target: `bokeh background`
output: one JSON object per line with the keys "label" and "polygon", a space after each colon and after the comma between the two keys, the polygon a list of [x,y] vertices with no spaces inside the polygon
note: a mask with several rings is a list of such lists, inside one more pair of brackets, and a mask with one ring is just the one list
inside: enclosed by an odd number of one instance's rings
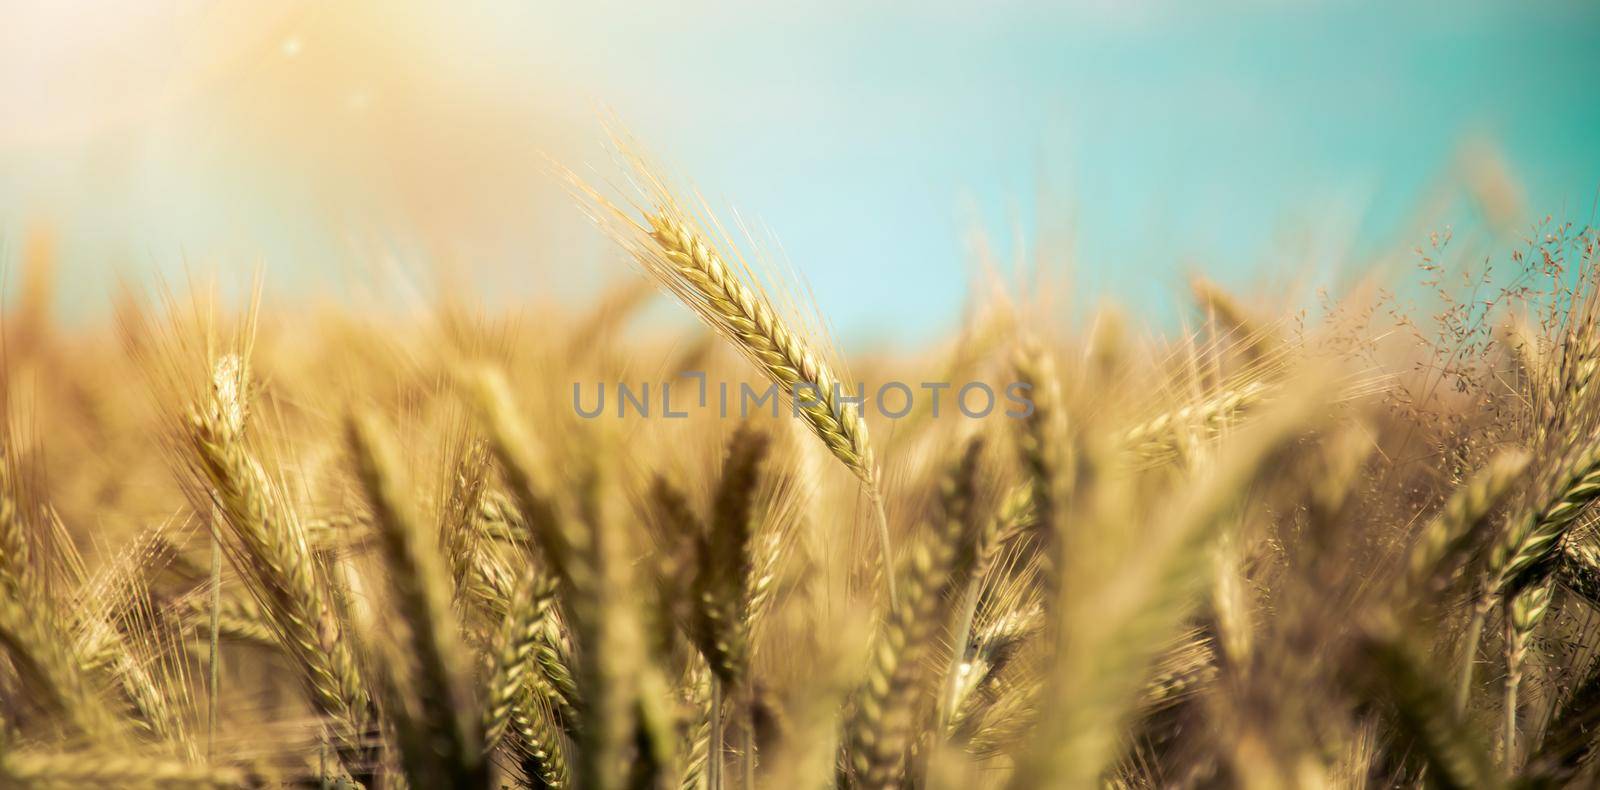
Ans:
{"label": "bokeh background", "polygon": [[602,180],[615,174],[602,129],[610,117],[717,207],[769,231],[845,344],[921,342],[954,326],[977,261],[1070,272],[1075,301],[1116,298],[1147,324],[1164,322],[1192,270],[1246,292],[1303,293],[1393,264],[1437,229],[1470,235],[1487,249],[1526,233],[1541,216],[1590,223],[1600,183],[1600,4],[1585,2],[1375,4],[1331,2],[708,2],[241,3],[191,0],[10,2],[0,33],[0,259],[14,264],[38,238],[56,245],[58,313],[70,322],[103,317],[116,281],[181,280],[201,271],[259,272],[277,300],[362,299],[370,282],[403,282],[418,301],[446,282],[500,303],[583,298],[628,267],[573,206],[546,164],[546,156]]}

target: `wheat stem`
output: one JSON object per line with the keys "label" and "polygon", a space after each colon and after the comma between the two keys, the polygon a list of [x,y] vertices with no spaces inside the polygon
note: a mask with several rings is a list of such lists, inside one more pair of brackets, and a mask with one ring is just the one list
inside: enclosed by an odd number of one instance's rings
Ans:
{"label": "wheat stem", "polygon": [[356,470],[373,513],[381,552],[388,566],[387,580],[403,623],[407,655],[413,675],[408,693],[415,701],[415,711],[395,716],[401,737],[401,756],[411,780],[424,786],[477,786],[488,781],[473,701],[466,684],[466,657],[452,611],[448,575],[433,533],[424,529],[401,492],[399,450],[373,415],[364,413],[351,416],[346,429]]}
{"label": "wheat stem", "polygon": [[185,788],[237,788],[245,786],[247,777],[244,772],[234,768],[190,764],[166,758],[96,752],[72,753],[54,753],[13,751],[0,758],[0,776],[16,782],[16,786],[31,788],[81,788],[89,787],[146,788],[153,790]]}
{"label": "wheat stem", "polygon": [[848,726],[849,767],[857,784],[869,788],[890,788],[901,782],[915,731],[915,712],[925,656],[942,621],[938,615],[946,589],[962,585],[975,560],[971,510],[980,443],[974,439],[941,482],[942,521],[912,548],[900,606],[891,610],[872,648],[866,683],[858,694],[855,714]]}
{"label": "wheat stem", "polygon": [[221,578],[222,550],[218,530],[221,517],[213,507],[209,531],[211,540],[210,601],[210,632],[208,636],[208,705],[206,755],[208,760],[214,759],[216,738],[220,707],[221,670],[220,653],[221,615]]}

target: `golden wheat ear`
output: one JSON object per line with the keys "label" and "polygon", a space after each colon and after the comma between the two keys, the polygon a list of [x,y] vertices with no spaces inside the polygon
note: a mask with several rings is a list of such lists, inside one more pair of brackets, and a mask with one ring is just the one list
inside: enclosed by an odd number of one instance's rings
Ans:
{"label": "golden wheat ear", "polygon": [[347,637],[347,626],[337,608],[327,575],[310,548],[301,521],[249,446],[243,433],[245,415],[242,364],[226,357],[218,365],[211,393],[190,410],[183,437],[189,452],[185,460],[193,480],[216,507],[225,528],[224,550],[263,612],[275,636],[298,671],[313,706],[325,719],[344,769],[354,778],[373,777],[379,758],[368,737],[375,715],[370,695]]}
{"label": "golden wheat ear", "polygon": [[564,760],[557,761],[563,750],[555,729],[542,726],[551,721],[547,709],[539,710],[543,697],[529,690],[537,681],[539,644],[556,600],[556,587],[552,581],[530,567],[518,583],[494,643],[484,705],[484,740],[487,750],[495,748],[510,726],[515,724],[532,756],[539,761],[538,773],[547,776],[565,774]]}
{"label": "golden wheat ear", "polygon": [[13,750],[0,758],[0,782],[2,786],[28,788],[174,788],[227,790],[252,786],[246,772],[236,768],[196,765],[169,758],[122,753],[88,751],[53,753]]}
{"label": "golden wheat ear", "polygon": [[878,468],[860,407],[844,401],[850,382],[839,376],[818,322],[801,322],[794,308],[781,309],[747,263],[734,254],[734,264],[688,208],[682,204],[636,152],[623,149],[644,189],[649,207],[632,210],[619,207],[569,173],[569,180],[596,220],[660,287],[675,296],[746,358],[777,388],[781,399],[791,403],[812,434],[860,481],[874,510],[882,551],[882,568],[891,606],[896,598],[891,545]]}

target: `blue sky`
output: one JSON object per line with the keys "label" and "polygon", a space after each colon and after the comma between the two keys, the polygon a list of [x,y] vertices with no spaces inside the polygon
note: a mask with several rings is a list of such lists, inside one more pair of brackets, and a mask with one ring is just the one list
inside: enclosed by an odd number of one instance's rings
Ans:
{"label": "blue sky", "polygon": [[[0,137],[0,161],[13,175],[0,188],[0,226],[11,233],[41,215],[61,229],[69,274],[89,275],[111,264],[172,274],[183,259],[258,264],[288,292],[318,287],[315,273],[375,246],[417,254],[419,228],[448,239],[452,255],[490,268],[502,295],[582,288],[621,268],[531,163],[542,150],[576,162],[598,161],[596,107],[603,107],[714,203],[769,227],[844,341],[885,336],[916,343],[954,324],[972,262],[971,233],[982,229],[1006,257],[1017,234],[1049,259],[1072,259],[1080,303],[1105,295],[1150,316],[1169,312],[1190,270],[1242,287],[1292,268],[1359,264],[1374,249],[1422,242],[1416,206],[1456,182],[1464,145],[1497,152],[1521,189],[1526,223],[1545,212],[1588,222],[1600,187],[1600,8],[1590,3],[868,3],[774,4],[695,2],[656,9],[610,0],[585,4],[471,3],[458,12],[380,13],[376,5],[334,17],[311,6],[244,20],[219,20],[201,4],[174,2],[190,14],[129,18],[120,33],[132,60],[89,61],[130,81],[117,92],[157,96],[103,121],[105,102],[83,83],[71,38],[8,56],[44,79],[0,81],[0,118],[15,128],[55,114],[67,120]],[[1426,226],[1471,227],[1479,218],[1467,203],[1450,202],[1421,218]],[[363,128],[318,104],[337,90],[340,112],[369,112],[382,121]],[[315,77],[297,76],[292,64],[317,64]],[[560,261],[535,273],[528,260]]]}
{"label": "blue sky", "polygon": [[[729,74],[711,54],[727,30],[705,30],[691,42],[643,44],[652,74],[674,83],[701,84],[704,116],[679,114],[681,94],[629,96],[657,135],[645,135],[680,158],[712,194],[727,194],[776,226],[790,257],[807,271],[826,309],[847,328],[919,326],[926,316],[950,316],[960,294],[963,234],[980,225],[1003,246],[1017,223],[1037,242],[1040,223],[1070,224],[1080,288],[1144,308],[1162,308],[1192,268],[1241,284],[1277,264],[1275,238],[1302,228],[1358,259],[1362,248],[1397,241],[1410,248],[1408,218],[1472,139],[1498,147],[1521,186],[1529,210],[1589,218],[1600,181],[1600,104],[1591,97],[1600,75],[1600,17],[1592,6],[1533,5],[1526,9],[1468,4],[1378,10],[1378,6],[1242,7],[1226,12],[1137,13],[1052,11],[1002,4],[985,15],[955,12],[915,21],[888,10],[841,25],[806,26],[768,18],[747,20],[734,60],[747,65]],[[1458,205],[1434,221],[1469,225],[1476,217]]]}

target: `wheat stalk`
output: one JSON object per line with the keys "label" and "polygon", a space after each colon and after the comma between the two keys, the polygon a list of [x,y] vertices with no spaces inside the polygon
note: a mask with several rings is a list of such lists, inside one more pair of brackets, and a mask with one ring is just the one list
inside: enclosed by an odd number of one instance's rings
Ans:
{"label": "wheat stalk", "polygon": [[1600,441],[1589,445],[1572,461],[1565,466],[1562,478],[1553,497],[1536,510],[1531,511],[1515,522],[1493,549],[1489,558],[1490,594],[1505,595],[1542,577],[1548,569],[1546,562],[1558,549],[1567,529],[1591,502],[1600,496]]}
{"label": "wheat stalk", "polygon": [[1002,678],[1025,642],[1044,631],[1045,613],[1042,608],[1031,607],[1007,612],[973,635],[970,656],[959,665],[951,695],[950,714],[945,733],[953,740],[967,742],[976,734],[981,717],[1000,697],[1015,693],[1005,685]]}
{"label": "wheat stalk", "polygon": [[941,519],[912,550],[900,606],[891,609],[872,650],[867,679],[856,700],[856,711],[848,726],[849,766],[857,785],[873,788],[890,788],[900,783],[916,729],[915,718],[924,659],[941,624],[939,614],[944,592],[952,586],[962,586],[976,558],[971,510],[981,442],[972,441],[941,483]]}
{"label": "wheat stalk", "polygon": [[1563,545],[1558,570],[1558,574],[1564,587],[1592,606],[1600,609],[1600,548],[1591,541],[1568,540]]}
{"label": "wheat stalk", "polygon": [[1047,591],[1060,589],[1061,511],[1071,493],[1075,474],[1059,380],[1052,356],[1034,341],[1026,340],[1017,349],[1013,363],[1018,382],[1028,388],[1033,405],[1031,411],[1020,422],[1016,432],[1019,458],[1027,477],[1035,533]]}
{"label": "wheat stalk", "polygon": [[[592,533],[573,528],[561,517],[535,454],[533,441],[517,414],[503,377],[487,370],[476,377],[471,392],[492,451],[515,501],[521,521],[527,526],[542,556],[572,598],[567,602],[575,615],[584,604],[579,598],[594,595],[596,569],[593,562]],[[559,640],[553,633],[555,619],[550,617],[536,651],[544,682],[535,683],[541,694],[560,712],[563,723],[572,728],[579,718],[575,703],[580,697],[580,685],[561,653]]]}
{"label": "wheat stalk", "polygon": [[536,445],[516,411],[504,377],[494,371],[484,370],[473,380],[470,392],[494,454],[524,522],[528,527],[544,558],[566,585],[574,589],[592,582],[584,558],[589,536],[565,523],[560,516],[551,494],[552,488],[534,451]]}
{"label": "wheat stalk", "polygon": [[864,484],[876,491],[876,471],[866,425],[857,410],[843,406],[837,384],[842,384],[816,350],[788,327],[765,296],[746,284],[688,222],[665,211],[648,217],[650,238],[657,246],[660,256],[647,256],[644,265],[670,290],[699,313],[712,326],[725,334],[792,398],[796,387],[815,387],[814,397],[802,399],[796,406],[815,434]]}
{"label": "wheat stalk", "polygon": [[581,787],[605,790],[622,786],[626,778],[628,746],[636,724],[635,708],[642,644],[627,596],[630,588],[619,535],[605,513],[598,470],[585,470],[578,484],[578,518],[584,529],[582,549],[570,554],[567,564],[571,605],[578,639],[584,650],[577,677],[587,711],[579,737],[576,780]]}
{"label": "wheat stalk", "polygon": [[[1571,524],[1600,493],[1600,443],[1592,443],[1563,467],[1562,477],[1552,498],[1512,521],[1500,539],[1491,546],[1482,589],[1472,618],[1467,627],[1457,694],[1457,710],[1464,710],[1469,698],[1478,641],[1488,613],[1496,602],[1543,582]],[[1513,625],[1514,642],[1524,640],[1542,618],[1549,604],[1525,601]]]}
{"label": "wheat stalk", "polygon": [[[952,631],[955,640],[951,655],[951,664],[947,671],[946,691],[939,701],[936,733],[948,733],[950,716],[963,706],[965,699],[987,673],[977,671],[968,657],[969,649],[974,643],[973,625],[984,589],[983,581],[1003,545],[1030,524],[1033,517],[1031,487],[1025,484],[1015,487],[1006,497],[997,515],[987,521],[976,537],[971,566],[962,599]],[[989,643],[985,640],[978,640],[979,652]]]}
{"label": "wheat stalk", "polygon": [[171,759],[118,753],[92,752],[73,752],[51,753],[32,751],[11,751],[0,757],[0,778],[11,780],[6,785],[28,788],[83,788],[90,787],[162,790],[213,788],[220,790],[247,786],[247,773],[236,768],[190,764]]}
{"label": "wheat stalk", "polygon": [[63,635],[47,627],[50,618],[12,597],[0,595],[0,644],[18,674],[32,691],[44,697],[48,704],[62,714],[84,735],[97,739],[116,740],[124,732],[123,724],[108,706],[64,645]]}
{"label": "wheat stalk", "polygon": [[412,676],[408,694],[415,706],[401,705],[396,712],[403,761],[411,780],[425,785],[476,786],[488,781],[474,704],[468,685],[465,652],[451,608],[450,581],[433,532],[425,531],[401,491],[398,450],[372,414],[362,413],[348,419],[347,435],[356,471],[373,513],[379,545],[388,568],[386,578],[404,629],[404,642]]}
{"label": "wheat stalk", "polygon": [[[1236,443],[1217,463],[1215,469],[1146,527],[1136,551],[1116,558],[1114,575],[1084,558],[1074,558],[1073,572],[1092,574],[1104,584],[1084,590],[1083,599],[1069,601],[1071,622],[1084,628],[1066,638],[1045,703],[1058,714],[1034,734],[1034,742],[1011,781],[1013,787],[1029,787],[1047,780],[1086,785],[1098,777],[1115,752],[1117,741],[1115,726],[1138,698],[1148,661],[1170,638],[1204,583],[1209,563],[1208,543],[1220,533],[1239,498],[1277,453],[1311,424],[1321,402],[1307,380],[1299,391],[1241,431]],[[1110,501],[1100,519],[1117,518],[1127,503]],[[1085,526],[1086,535],[1109,523]]]}
{"label": "wheat stalk", "polygon": [[761,463],[767,451],[767,437],[741,428],[729,442],[726,459],[713,504],[710,530],[696,541],[697,568],[692,586],[695,611],[694,637],[713,672],[725,684],[736,685],[743,677],[748,659],[748,608],[752,571],[751,545],[753,532],[751,511]]}
{"label": "wheat stalk", "polygon": [[481,441],[468,441],[455,465],[439,526],[439,543],[449,568],[455,605],[458,612],[465,613],[469,608],[470,591],[475,569],[482,558],[479,552],[479,544],[483,536],[478,526],[488,479],[488,450]]}
{"label": "wheat stalk", "polygon": [[14,596],[32,596],[36,593],[34,575],[31,539],[25,522],[18,511],[13,488],[14,477],[10,454],[0,445],[0,589]]}
{"label": "wheat stalk", "polygon": [[1514,593],[1506,604],[1506,651],[1507,673],[1504,690],[1502,747],[1505,765],[1509,767],[1517,763],[1518,699],[1523,670],[1533,632],[1549,609],[1553,593],[1553,578],[1547,577]]}
{"label": "wheat stalk", "polygon": [[222,638],[229,639],[259,646],[277,648],[279,644],[271,624],[253,599],[237,596],[222,596],[213,602],[209,600],[203,605],[197,601],[189,602],[188,619],[194,627],[208,637],[213,630]]}
{"label": "wheat stalk", "polygon": [[686,752],[681,775],[677,784],[679,790],[700,790],[710,786],[711,761],[713,750],[711,745],[714,731],[718,730],[717,718],[720,714],[715,686],[717,682],[704,667],[693,666],[687,674],[685,701],[690,708],[693,723],[687,734],[688,748]]}
{"label": "wheat stalk", "polygon": [[1262,360],[1279,355],[1281,351],[1281,342],[1270,327],[1260,325],[1234,297],[1215,283],[1197,275],[1190,282],[1191,291],[1200,306],[1241,348],[1242,354],[1253,364],[1259,364]]}
{"label": "wheat stalk", "polygon": [[1419,744],[1430,768],[1429,778],[1443,786],[1461,788],[1496,788],[1504,785],[1499,771],[1488,759],[1489,752],[1484,738],[1450,706],[1446,691],[1420,657],[1394,634],[1392,625],[1364,628],[1360,638],[1360,655],[1365,659],[1364,682],[1378,686],[1383,696],[1396,701],[1395,711],[1403,729]]}

